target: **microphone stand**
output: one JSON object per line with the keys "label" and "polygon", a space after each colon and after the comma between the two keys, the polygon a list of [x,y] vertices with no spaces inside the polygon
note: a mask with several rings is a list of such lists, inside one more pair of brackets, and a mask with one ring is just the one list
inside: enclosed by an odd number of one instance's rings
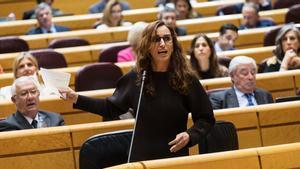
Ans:
{"label": "microphone stand", "polygon": [[135,134],[136,126],[138,118],[140,105],[142,95],[144,83],[146,75],[146,70],[144,70],[142,76],[141,86],[140,91],[138,102],[136,114],[134,128],[132,135],[132,137],[130,145],[128,158],[127,163],[130,163],[130,161],[132,150],[133,142]]}

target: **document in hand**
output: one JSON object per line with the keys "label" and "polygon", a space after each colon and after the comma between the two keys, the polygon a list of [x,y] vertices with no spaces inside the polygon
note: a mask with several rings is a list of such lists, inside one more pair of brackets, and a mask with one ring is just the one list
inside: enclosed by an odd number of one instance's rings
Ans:
{"label": "document in hand", "polygon": [[62,72],[53,70],[45,69],[46,68],[41,68],[40,71],[44,84],[46,88],[54,93],[59,96],[62,97],[58,90],[58,88],[68,88],[70,80],[71,74],[69,73]]}

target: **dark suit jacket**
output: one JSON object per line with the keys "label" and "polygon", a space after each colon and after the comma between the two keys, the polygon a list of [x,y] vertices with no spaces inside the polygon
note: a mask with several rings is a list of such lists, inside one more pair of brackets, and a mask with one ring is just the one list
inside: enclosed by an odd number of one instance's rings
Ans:
{"label": "dark suit jacket", "polygon": [[187,35],[187,33],[186,28],[182,27],[177,27],[176,26],[175,31],[178,37],[179,36],[183,36]]}
{"label": "dark suit jacket", "polygon": [[[219,109],[228,108],[239,107],[239,105],[237,97],[235,92],[233,88],[231,88],[226,90],[213,93],[210,94],[209,97],[213,107],[213,109]],[[262,89],[257,88],[254,92],[254,96],[258,105],[263,104],[273,103],[274,102],[271,94],[268,92]]]}
{"label": "dark suit jacket", "polygon": [[[21,129],[30,129],[34,128],[32,126],[21,113],[17,111],[17,112],[11,115],[7,118],[4,120],[0,121],[0,131],[23,130]],[[64,121],[61,115],[59,114],[53,113],[51,112],[39,111],[40,114],[45,117],[44,120],[47,124],[48,127],[55,126],[60,126],[64,125]]]}
{"label": "dark suit jacket", "polygon": [[[43,33],[41,27],[36,27],[38,28],[33,28],[29,31],[25,34],[27,35],[40,34],[42,34]],[[69,31],[71,30],[67,27],[59,26],[55,25],[55,28],[57,32],[62,32]]]}

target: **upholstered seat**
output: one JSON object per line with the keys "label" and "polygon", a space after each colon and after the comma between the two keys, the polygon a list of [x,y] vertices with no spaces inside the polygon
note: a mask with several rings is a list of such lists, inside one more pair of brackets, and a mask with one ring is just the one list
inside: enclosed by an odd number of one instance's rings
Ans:
{"label": "upholstered seat", "polygon": [[241,4],[234,4],[232,5],[228,5],[220,6],[217,10],[216,15],[220,16],[225,15],[233,14],[237,14],[241,12],[239,8],[239,5]]}
{"label": "upholstered seat", "polygon": [[201,154],[206,153],[210,153],[223,151],[236,150],[239,148],[237,132],[235,127],[233,123],[225,121],[216,121],[215,125],[202,144],[200,142],[199,147],[199,153]]}
{"label": "upholstered seat", "polygon": [[80,152],[79,161],[80,169],[100,169],[111,166],[121,164],[127,162],[129,149],[132,135],[132,130],[121,130],[123,131],[118,131],[101,134],[93,136],[86,140],[81,147]]}
{"label": "upholstered seat", "polygon": [[289,23],[291,22],[296,23],[300,23],[300,4],[296,4],[298,5],[293,5],[293,6],[289,8],[289,10],[286,15],[285,18],[285,23]]}
{"label": "upholstered seat", "polygon": [[121,69],[117,66],[111,63],[93,63],[95,64],[90,64],[83,67],[77,71],[75,79],[75,89],[76,91],[95,90],[100,89],[115,88],[118,80],[122,75],[122,73]]}
{"label": "upholstered seat", "polygon": [[130,46],[129,44],[125,44],[127,45],[123,45],[113,46],[106,49],[101,52],[99,58],[99,62],[113,62],[111,63],[117,62],[117,55],[119,51],[126,48]]}
{"label": "upholstered seat", "polygon": [[37,50],[29,52],[37,59],[39,67],[40,68],[48,68],[46,69],[58,68],[67,67],[67,63],[63,55],[63,54],[57,52],[51,49],[40,49],[42,50]]}
{"label": "upholstered seat", "polygon": [[7,37],[0,37],[0,53],[11,53],[15,52],[28,51],[29,49],[29,47],[26,41],[17,37],[13,36],[9,36]]}
{"label": "upholstered seat", "polygon": [[294,5],[299,4],[300,4],[300,1],[298,0],[276,0],[274,4],[274,7],[272,8],[277,9],[284,8],[288,8]]}
{"label": "upholstered seat", "polygon": [[277,34],[281,28],[282,27],[278,27],[273,29],[272,29],[266,32],[264,36],[264,46],[271,46],[275,45],[275,41]]}
{"label": "upholstered seat", "polygon": [[87,40],[80,38],[67,38],[63,39],[55,39],[51,41],[48,47],[51,48],[63,48],[68,47],[83,46],[90,45],[90,44]]}

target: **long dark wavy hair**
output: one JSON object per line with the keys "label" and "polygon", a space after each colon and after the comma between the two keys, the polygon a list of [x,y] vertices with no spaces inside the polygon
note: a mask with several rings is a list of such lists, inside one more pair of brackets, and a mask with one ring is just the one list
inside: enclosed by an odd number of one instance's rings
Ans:
{"label": "long dark wavy hair", "polygon": [[190,51],[190,61],[193,68],[196,71],[199,78],[202,79],[201,68],[195,56],[194,50],[196,46],[196,42],[200,37],[204,38],[208,45],[211,51],[211,55],[209,57],[209,74],[210,74],[214,77],[221,77],[222,75],[218,61],[218,58],[216,54],[212,40],[204,34],[198,34],[197,37],[196,35],[192,41]]}
{"label": "long dark wavy hair", "polygon": [[[297,36],[298,41],[300,42],[300,32],[298,28],[293,24],[287,24],[281,28],[277,34],[275,42],[276,47],[273,52],[274,54],[277,58],[278,59],[282,61],[283,57],[284,59],[285,51],[284,53],[283,48],[282,43],[283,39],[288,32],[291,31],[295,32]],[[300,48],[298,48],[298,51],[294,51],[298,53],[300,52]]]}
{"label": "long dark wavy hair", "polygon": [[147,72],[145,83],[145,90],[147,95],[154,96],[155,94],[155,90],[152,78],[153,71],[152,66],[153,59],[150,53],[151,48],[153,43],[155,43],[157,29],[162,26],[166,26],[170,30],[172,38],[173,47],[173,51],[171,55],[170,62],[168,66],[169,79],[169,83],[173,89],[177,91],[182,94],[187,94],[189,89],[188,88],[189,83],[190,83],[192,78],[196,76],[188,64],[186,57],[182,53],[182,49],[177,39],[174,29],[168,26],[161,21],[156,21],[149,24],[144,31],[142,37],[141,41],[138,45],[136,68],[138,74],[138,78],[137,83],[140,84],[141,80],[142,73],[145,69]]}

